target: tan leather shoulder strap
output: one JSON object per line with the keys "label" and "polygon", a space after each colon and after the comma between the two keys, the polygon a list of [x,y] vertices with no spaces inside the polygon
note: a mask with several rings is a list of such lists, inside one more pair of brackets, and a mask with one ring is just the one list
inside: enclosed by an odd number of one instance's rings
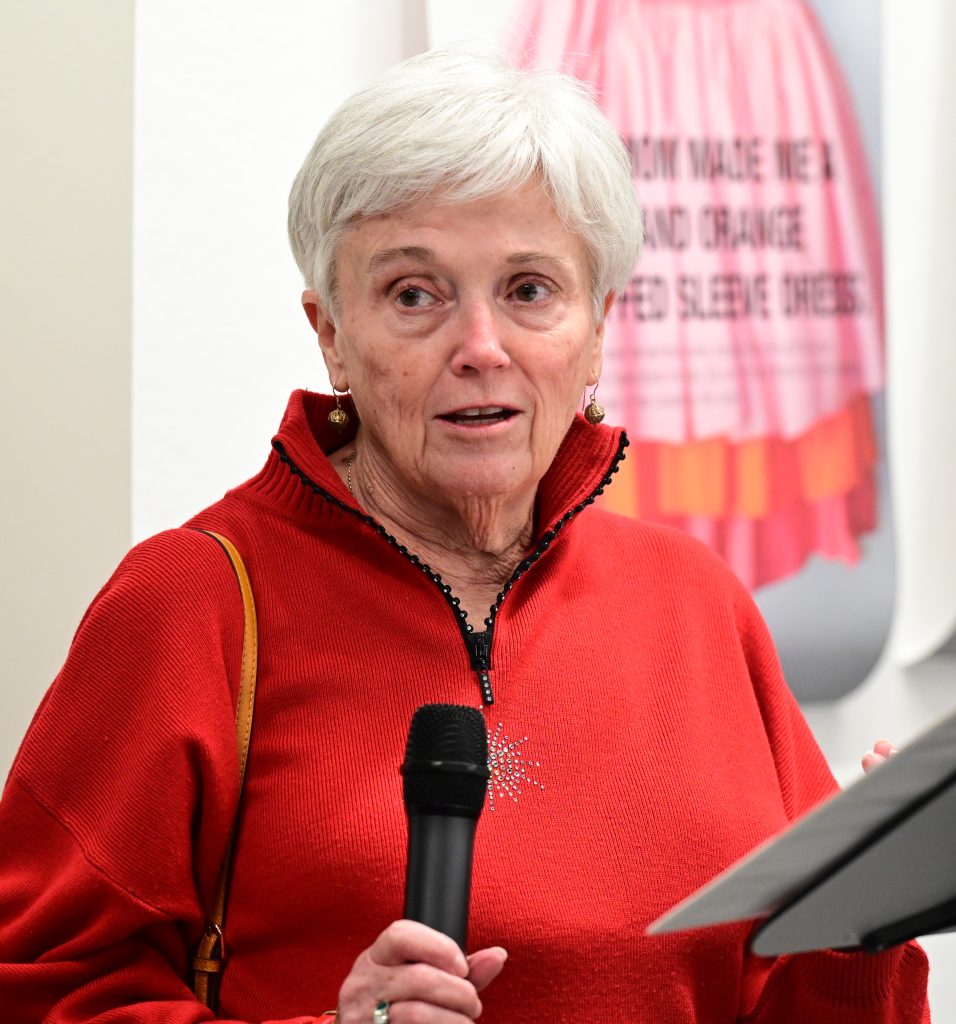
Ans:
{"label": "tan leather shoulder strap", "polygon": [[252,727],[257,676],[258,640],[256,611],[250,581],[242,559],[234,545],[225,537],[210,531],[202,531],[217,540],[224,548],[231,561],[238,580],[244,608],[244,631],[239,690],[236,711],[236,722],[240,778],[240,789],[244,781]]}
{"label": "tan leather shoulder strap", "polygon": [[[239,584],[244,610],[244,628],[239,689],[235,716],[239,767],[239,803],[242,797],[252,729],[257,676],[258,642],[257,618],[250,581],[239,552],[227,538],[211,531],[201,530],[222,545],[231,562]],[[193,959],[193,989],[200,1002],[215,1009],[218,999],[218,985],[226,957],[224,924],[237,821],[233,820],[220,873],[213,907],[208,922]]]}

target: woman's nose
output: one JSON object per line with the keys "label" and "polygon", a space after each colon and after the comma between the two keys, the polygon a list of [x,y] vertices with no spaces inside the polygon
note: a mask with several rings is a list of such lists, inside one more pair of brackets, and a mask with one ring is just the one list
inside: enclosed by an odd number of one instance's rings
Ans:
{"label": "woman's nose", "polygon": [[505,347],[501,326],[492,303],[482,300],[476,300],[463,305],[452,326],[456,335],[454,352],[452,358],[452,369],[457,373],[487,372],[494,369],[504,368],[511,364]]}

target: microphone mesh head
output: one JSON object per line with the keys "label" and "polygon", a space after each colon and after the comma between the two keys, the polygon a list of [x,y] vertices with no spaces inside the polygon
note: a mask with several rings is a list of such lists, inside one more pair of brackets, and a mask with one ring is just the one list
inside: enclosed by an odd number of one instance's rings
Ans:
{"label": "microphone mesh head", "polygon": [[483,807],[489,775],[486,727],[481,713],[475,708],[446,704],[429,704],[418,708],[413,717],[409,732],[402,771],[404,778],[404,800],[407,810],[436,813],[462,813],[478,815]]}

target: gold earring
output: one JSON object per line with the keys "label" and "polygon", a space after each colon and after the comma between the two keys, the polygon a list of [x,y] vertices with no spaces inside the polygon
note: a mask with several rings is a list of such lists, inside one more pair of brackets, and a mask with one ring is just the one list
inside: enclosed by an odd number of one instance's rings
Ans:
{"label": "gold earring", "polygon": [[584,416],[589,423],[596,425],[602,422],[605,417],[605,411],[603,406],[596,402],[596,393],[598,384],[596,383],[590,397],[590,401],[584,410]]}
{"label": "gold earring", "polygon": [[329,412],[327,419],[332,428],[338,432],[342,432],[348,424],[350,418],[347,412],[342,408],[340,400],[340,395],[348,395],[348,388],[340,391],[333,383],[332,388],[336,403],[336,407]]}

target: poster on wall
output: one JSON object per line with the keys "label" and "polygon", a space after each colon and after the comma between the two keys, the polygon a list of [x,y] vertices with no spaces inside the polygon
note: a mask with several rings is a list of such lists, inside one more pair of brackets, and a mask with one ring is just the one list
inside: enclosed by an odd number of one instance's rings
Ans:
{"label": "poster on wall", "polygon": [[634,182],[644,209],[646,238],[640,261],[608,319],[600,397],[610,421],[625,424],[632,444],[618,480],[605,496],[606,508],[685,530],[719,552],[758,599],[774,633],[791,686],[801,698],[835,698],[860,683],[884,647],[892,605],[892,548],[887,542],[878,423],[884,386],[883,309],[880,230],[868,169],[845,83],[812,11],[803,0],[666,0],[524,0],[509,23],[507,48],[520,66],[558,67],[588,83],[629,150]]}

